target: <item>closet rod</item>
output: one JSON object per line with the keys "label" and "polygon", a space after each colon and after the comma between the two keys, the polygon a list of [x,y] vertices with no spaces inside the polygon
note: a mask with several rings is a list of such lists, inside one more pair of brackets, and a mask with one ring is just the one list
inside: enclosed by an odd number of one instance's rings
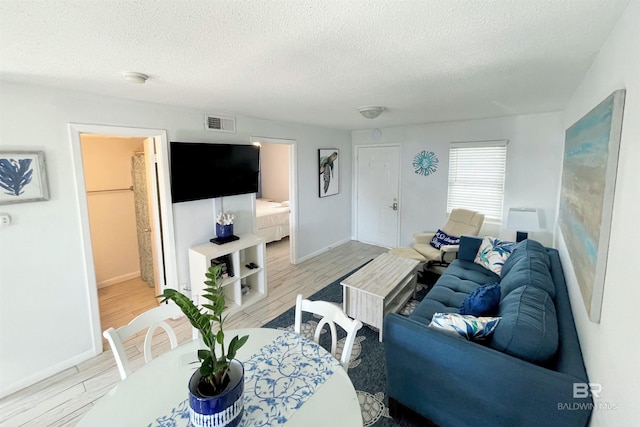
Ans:
{"label": "closet rod", "polygon": [[129,191],[133,191],[133,186],[131,186],[127,188],[111,189],[97,190],[93,190],[87,191],[87,194],[101,193],[106,192],[110,192]]}

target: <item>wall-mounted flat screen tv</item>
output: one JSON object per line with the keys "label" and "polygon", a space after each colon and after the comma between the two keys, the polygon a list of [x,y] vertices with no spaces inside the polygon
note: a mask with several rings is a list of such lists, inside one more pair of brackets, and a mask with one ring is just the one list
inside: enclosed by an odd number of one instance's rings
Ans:
{"label": "wall-mounted flat screen tv", "polygon": [[203,143],[171,142],[170,147],[171,187],[172,199],[174,203],[242,194],[258,192],[260,146],[246,145]]}

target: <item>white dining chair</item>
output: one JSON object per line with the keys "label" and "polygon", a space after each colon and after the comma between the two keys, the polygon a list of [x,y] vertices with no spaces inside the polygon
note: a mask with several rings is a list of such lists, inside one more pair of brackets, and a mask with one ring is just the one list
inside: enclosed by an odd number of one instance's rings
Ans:
{"label": "white dining chair", "polygon": [[162,328],[167,334],[169,338],[171,349],[177,347],[177,338],[173,329],[165,321],[166,319],[179,317],[183,315],[181,310],[176,304],[162,304],[159,306],[151,309],[139,315],[126,325],[116,329],[111,327],[104,331],[103,335],[108,341],[112,349],[121,378],[124,379],[131,373],[130,365],[123,344],[125,340],[141,330],[148,328],[144,341],[144,358],[146,364],[153,359],[151,351],[151,342],[154,331],[158,328]]}
{"label": "white dining chair", "polygon": [[[348,370],[351,354],[356,336],[357,331],[362,327],[362,323],[358,320],[350,319],[336,304],[325,301],[312,301],[304,298],[299,293],[296,300],[294,332],[300,335],[302,320],[302,312],[307,312],[322,316],[322,318],[315,329],[314,338],[315,343],[319,343],[319,338],[325,324],[329,325],[331,337],[331,354],[340,361],[345,371]],[[336,352],[337,346],[337,337],[336,322],[347,334],[341,357],[338,359]]]}

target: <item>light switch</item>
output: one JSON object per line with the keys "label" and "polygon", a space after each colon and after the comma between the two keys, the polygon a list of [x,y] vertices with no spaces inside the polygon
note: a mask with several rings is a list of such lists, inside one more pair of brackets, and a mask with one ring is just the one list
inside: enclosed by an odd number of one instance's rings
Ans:
{"label": "light switch", "polygon": [[0,214],[0,227],[2,227],[9,226],[11,223],[11,219],[9,214]]}

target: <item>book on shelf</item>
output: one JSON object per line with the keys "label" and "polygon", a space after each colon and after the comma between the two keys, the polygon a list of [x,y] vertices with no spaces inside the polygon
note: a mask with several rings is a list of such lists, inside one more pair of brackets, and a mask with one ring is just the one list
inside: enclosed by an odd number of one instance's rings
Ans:
{"label": "book on shelf", "polygon": [[222,267],[220,271],[220,274],[222,278],[234,277],[233,266],[231,260],[231,255],[225,255],[220,257],[211,259],[211,266],[221,265]]}

